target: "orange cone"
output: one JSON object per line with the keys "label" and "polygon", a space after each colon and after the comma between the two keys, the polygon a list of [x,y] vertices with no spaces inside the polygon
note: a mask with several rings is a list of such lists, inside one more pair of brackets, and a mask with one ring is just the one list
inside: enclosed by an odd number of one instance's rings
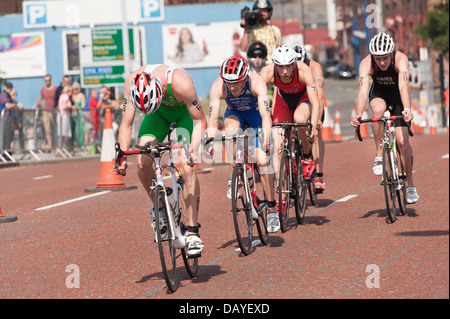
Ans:
{"label": "orange cone", "polygon": [[96,183],[96,188],[85,189],[86,192],[109,190],[123,190],[134,189],[138,187],[134,185],[132,186],[125,186],[121,175],[117,175],[114,171],[115,157],[115,138],[112,123],[111,110],[106,108],[105,114],[104,127],[102,139],[101,153],[100,164],[100,170],[97,185]]}
{"label": "orange cone", "polygon": [[429,134],[432,135],[436,135],[437,133],[436,122],[436,118],[434,110],[431,110],[430,123],[430,127]]}
{"label": "orange cone", "polygon": [[340,112],[339,108],[336,108],[335,118],[334,133],[334,141],[338,141],[338,142],[342,141],[342,138],[340,124]]}
{"label": "orange cone", "polygon": [[0,223],[4,223],[16,221],[17,220],[17,216],[15,215],[3,215],[1,207],[0,208]]}
{"label": "orange cone", "polygon": [[321,131],[323,141],[333,141],[333,136],[331,124],[330,120],[330,116],[325,97],[324,98],[324,110],[323,108],[324,116],[324,120]]}

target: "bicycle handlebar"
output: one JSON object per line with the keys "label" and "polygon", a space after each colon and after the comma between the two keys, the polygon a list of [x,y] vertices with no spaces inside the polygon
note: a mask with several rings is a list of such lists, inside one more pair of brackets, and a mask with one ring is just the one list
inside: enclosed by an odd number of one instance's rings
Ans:
{"label": "bicycle handlebar", "polygon": [[159,156],[164,152],[176,149],[183,148],[188,158],[188,162],[192,161],[191,155],[189,151],[189,145],[185,136],[182,136],[182,143],[173,144],[172,145],[170,141],[162,143],[159,142],[155,145],[151,145],[148,143],[142,146],[136,145],[134,146],[138,149],[124,151],[120,149],[120,145],[117,141],[115,144],[115,163],[114,168],[116,171],[122,163],[123,157],[128,155],[151,154],[158,154]]}
{"label": "bicycle handlebar", "polygon": [[[400,120],[404,118],[404,116],[402,115],[393,115],[395,116],[386,117],[382,117],[376,118],[376,117],[365,119],[363,119],[359,120],[360,124],[374,122],[382,122],[387,123],[387,121],[392,120],[392,121],[396,120]],[[359,140],[359,141],[363,141],[363,139],[360,132],[360,125],[358,125],[355,130],[357,136]],[[410,122],[407,122],[408,132],[411,137],[414,135],[411,129],[411,127]]]}

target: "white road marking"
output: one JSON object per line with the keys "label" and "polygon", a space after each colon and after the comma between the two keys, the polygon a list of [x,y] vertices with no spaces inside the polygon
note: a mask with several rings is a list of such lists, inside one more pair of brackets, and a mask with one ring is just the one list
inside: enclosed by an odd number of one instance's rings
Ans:
{"label": "white road marking", "polygon": [[345,202],[355,197],[357,197],[357,195],[348,195],[336,201],[337,202]]}
{"label": "white road marking", "polygon": [[46,175],[42,176],[34,177],[33,180],[39,180],[46,179],[54,177],[54,175]]}
{"label": "white road marking", "polygon": [[104,191],[96,193],[89,195],[83,196],[69,200],[61,202],[46,206],[34,209],[36,210],[36,211],[49,209],[52,208],[68,204],[79,201],[102,195],[112,192],[108,190],[106,191]]}
{"label": "white road marking", "polygon": [[449,154],[447,154],[441,157],[443,159],[449,158]]}

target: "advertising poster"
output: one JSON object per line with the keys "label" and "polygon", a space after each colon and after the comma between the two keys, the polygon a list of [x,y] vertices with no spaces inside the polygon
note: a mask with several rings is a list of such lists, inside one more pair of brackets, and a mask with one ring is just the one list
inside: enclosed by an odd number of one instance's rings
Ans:
{"label": "advertising poster", "polygon": [[0,36],[0,71],[2,78],[23,78],[44,76],[47,72],[46,65],[46,59],[44,33],[42,32],[37,32],[35,33],[18,33],[7,36]]}
{"label": "advertising poster", "polygon": [[243,33],[243,29],[239,25],[239,21],[225,22],[213,23],[205,25],[189,24],[184,24],[166,25],[162,27],[163,40],[164,64],[174,65],[186,68],[192,68],[213,67],[220,66],[225,59],[235,54],[243,54],[240,50],[240,39]]}

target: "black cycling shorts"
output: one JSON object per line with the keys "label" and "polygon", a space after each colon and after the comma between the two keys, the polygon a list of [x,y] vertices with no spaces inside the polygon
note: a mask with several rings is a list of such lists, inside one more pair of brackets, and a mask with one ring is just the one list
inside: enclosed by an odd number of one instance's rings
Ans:
{"label": "black cycling shorts", "polygon": [[[369,104],[374,98],[379,98],[383,99],[386,103],[386,105],[389,109],[391,115],[401,115],[404,108],[401,99],[399,92],[389,92],[385,89],[377,88],[372,84],[369,95]],[[395,126],[409,126],[403,119],[399,120],[394,120]]]}

